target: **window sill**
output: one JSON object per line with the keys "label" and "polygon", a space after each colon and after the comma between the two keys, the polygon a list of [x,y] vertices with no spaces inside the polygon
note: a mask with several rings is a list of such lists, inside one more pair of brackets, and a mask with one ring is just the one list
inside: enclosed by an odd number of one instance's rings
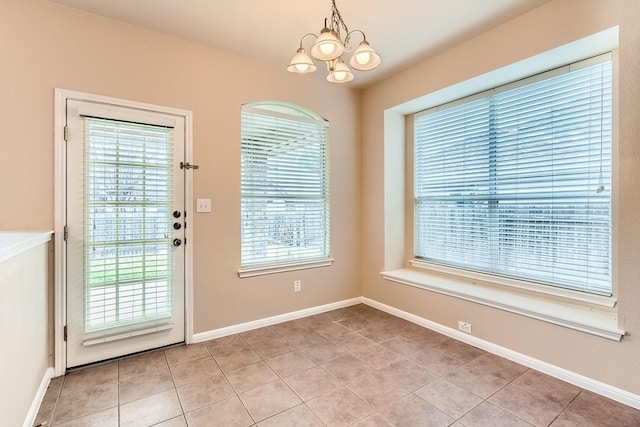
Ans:
{"label": "window sill", "polygon": [[617,313],[586,306],[579,301],[557,301],[543,295],[532,295],[522,292],[517,289],[512,290],[502,289],[496,286],[478,284],[464,278],[446,277],[435,272],[406,269],[399,269],[381,273],[384,279],[481,304],[550,323],[620,342],[625,331],[618,328],[618,318]]}
{"label": "window sill", "polygon": [[238,275],[240,278],[244,278],[270,274],[307,269],[329,266],[333,264],[334,260],[330,258],[325,258],[319,259],[295,263],[279,264],[247,268],[243,268],[238,271]]}
{"label": "window sill", "polygon": [[432,263],[418,259],[414,259],[409,262],[412,266],[427,272],[439,272],[454,276],[458,276],[463,280],[469,279],[474,285],[478,281],[491,284],[514,288],[535,293],[569,301],[569,303],[584,303],[598,306],[611,308],[615,307],[617,301],[615,297],[594,294],[540,284],[533,282],[471,271]]}

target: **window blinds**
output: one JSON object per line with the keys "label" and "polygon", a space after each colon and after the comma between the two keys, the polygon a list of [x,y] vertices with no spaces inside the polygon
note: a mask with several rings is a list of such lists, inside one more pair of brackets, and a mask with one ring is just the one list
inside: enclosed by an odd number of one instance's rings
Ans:
{"label": "window blinds", "polygon": [[325,258],[329,257],[329,189],[327,141],[326,136],[327,125],[325,121],[246,106],[242,110],[241,125],[242,136],[241,147],[241,246],[241,266],[246,267],[290,263]]}
{"label": "window blinds", "polygon": [[414,123],[415,257],[432,262],[605,295],[611,295],[611,145],[612,65],[608,55],[543,74],[473,97],[417,114]]}
{"label": "window blinds", "polygon": [[85,303],[85,328],[87,332],[171,316],[172,309],[171,280],[172,252],[170,247],[173,173],[172,128],[85,117]]}

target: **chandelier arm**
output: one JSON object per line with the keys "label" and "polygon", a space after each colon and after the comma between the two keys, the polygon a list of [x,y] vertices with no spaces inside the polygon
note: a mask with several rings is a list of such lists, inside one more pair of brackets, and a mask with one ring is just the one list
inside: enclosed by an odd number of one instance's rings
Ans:
{"label": "chandelier arm", "polygon": [[303,48],[303,42],[306,37],[311,36],[315,37],[317,40],[318,36],[316,34],[312,33],[307,33],[301,38],[300,43],[300,48]]}
{"label": "chandelier arm", "polygon": [[363,41],[367,42],[365,33],[361,30],[356,29],[347,33],[347,34],[344,41],[345,48],[348,48],[349,42],[352,34],[355,33],[360,33],[362,36],[363,37]]}

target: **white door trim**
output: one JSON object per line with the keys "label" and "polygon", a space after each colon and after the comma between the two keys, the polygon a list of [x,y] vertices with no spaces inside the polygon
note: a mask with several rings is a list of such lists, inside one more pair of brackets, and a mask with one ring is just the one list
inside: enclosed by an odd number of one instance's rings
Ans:
{"label": "white door trim", "polygon": [[[66,101],[70,99],[115,105],[176,115],[184,118],[185,124],[185,162],[193,163],[193,138],[192,127],[193,123],[191,111],[121,99],[56,88],[54,100],[54,228],[55,232],[54,255],[54,376],[65,375],[67,364],[64,337],[64,327],[66,323],[66,256],[64,236],[64,228],[66,220],[66,153],[64,135],[64,130],[66,123]],[[185,253],[185,342],[192,343],[193,336],[193,221],[185,230],[186,247]],[[194,218],[193,193],[193,169],[185,172],[185,208],[190,218]]]}

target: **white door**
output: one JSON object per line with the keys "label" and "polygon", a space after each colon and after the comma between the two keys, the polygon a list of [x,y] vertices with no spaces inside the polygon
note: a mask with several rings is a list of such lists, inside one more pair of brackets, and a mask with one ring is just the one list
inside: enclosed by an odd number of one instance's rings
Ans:
{"label": "white door", "polygon": [[185,244],[184,172],[179,165],[184,159],[184,117],[118,106],[68,99],[66,108],[67,120],[67,297],[67,323],[66,336],[67,368],[73,367],[184,341],[184,286]]}

